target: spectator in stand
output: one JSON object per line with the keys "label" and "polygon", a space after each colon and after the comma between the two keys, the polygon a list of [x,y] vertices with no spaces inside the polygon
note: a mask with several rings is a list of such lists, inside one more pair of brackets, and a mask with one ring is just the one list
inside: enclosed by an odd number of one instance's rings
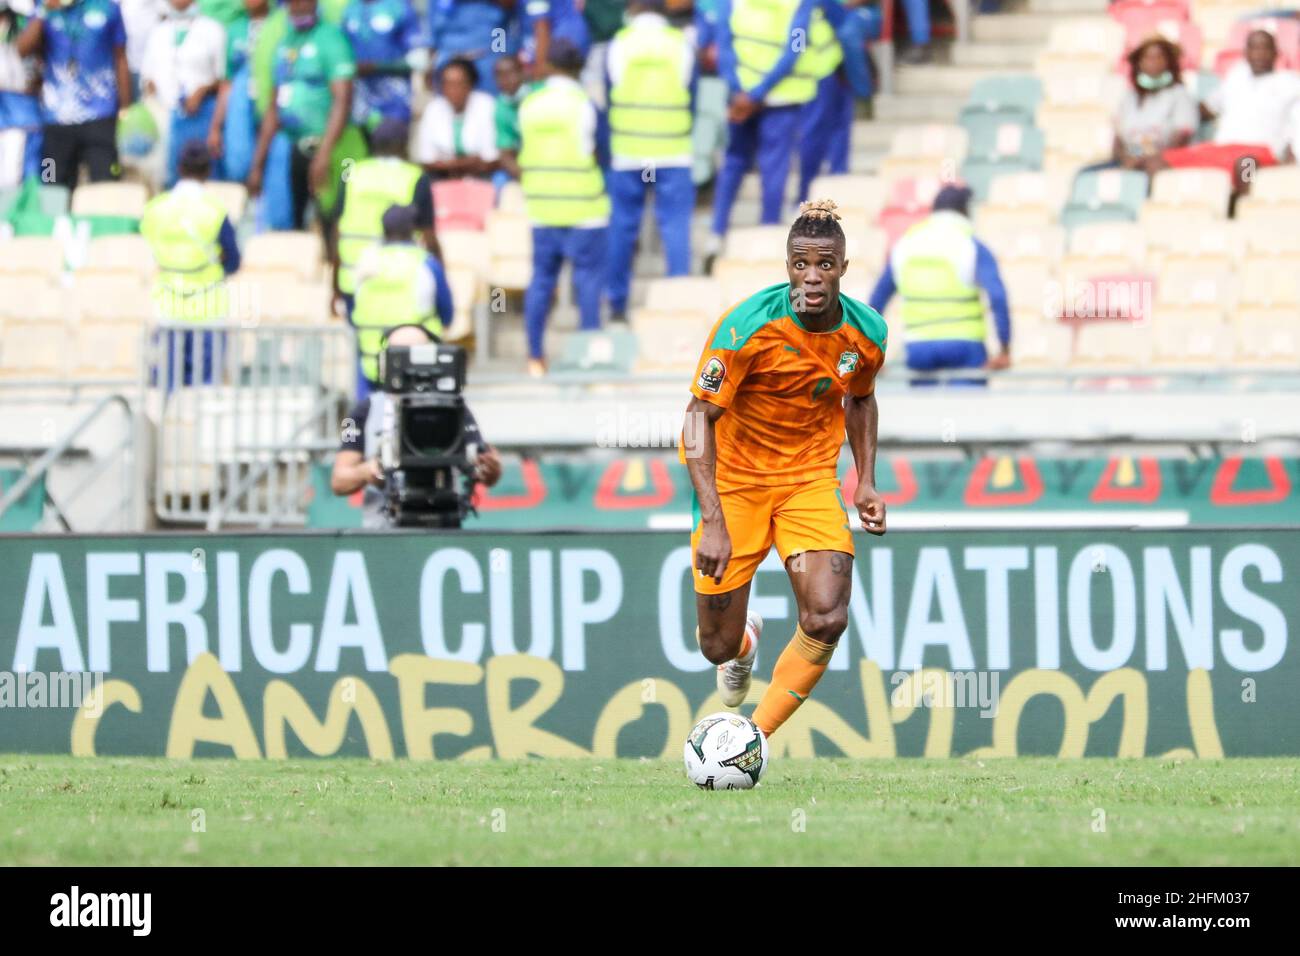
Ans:
{"label": "spectator in stand", "polygon": [[519,109],[522,146],[519,158],[528,217],[533,227],[533,268],[524,303],[530,376],[545,375],[544,334],[560,272],[566,259],[573,263],[573,288],[580,315],[580,328],[588,331],[600,329],[600,307],[604,276],[605,242],[611,208],[597,154],[597,111],[577,80],[584,63],[578,46],[562,38],[549,45],[549,74],[543,86],[529,95]]}
{"label": "spectator in stand", "polygon": [[576,48],[585,64],[591,45],[590,33],[582,11],[583,0],[522,0],[522,23],[524,38],[523,57],[534,79],[542,79],[547,72],[550,45],[558,39],[564,39]]}
{"label": "spectator in stand", "polygon": [[[819,53],[835,36],[821,9],[822,0],[717,0],[716,31],[720,73],[727,81],[730,96],[727,114],[729,129],[727,146],[714,197],[713,226],[705,260],[709,264],[720,251],[743,176],[757,163],[762,189],[760,223],[773,225],[782,221],[782,207],[793,150],[798,141],[802,108],[815,98],[819,78],[825,74]],[[801,46],[790,42],[790,36],[807,36],[807,43]]]}
{"label": "spectator in stand", "polygon": [[[1010,366],[1009,347],[1011,334],[1008,301],[996,260],[987,246],[975,239],[969,218],[970,188],[951,184],[938,191],[931,215],[908,229],[891,250],[888,263],[869,299],[870,306],[882,314],[896,291],[902,296],[902,320],[905,331],[907,368],[919,372],[958,369],[1004,369]],[[987,293],[1001,347],[1000,354],[990,359],[985,346],[985,318],[980,292]],[[984,379],[954,379],[951,384],[983,385]]]}
{"label": "spectator in stand", "polygon": [[617,32],[623,27],[625,19],[631,16],[631,3],[626,3],[621,0],[585,0],[580,8],[588,29],[590,48],[580,81],[599,110],[607,110],[606,87],[607,57],[609,44]]}
{"label": "spectator in stand", "polygon": [[[164,185],[169,188],[176,182],[178,156],[183,145],[194,139],[207,140],[216,111],[219,89],[225,78],[227,40],[224,28],[216,20],[201,14],[193,0],[168,0],[166,15],[150,34],[142,64],[141,79],[144,95],[155,97],[170,113],[170,128]],[[212,172],[216,178],[222,178],[220,160],[216,158]]]}
{"label": "spectator in stand", "polygon": [[1169,167],[1220,167],[1234,174],[1238,191],[1248,184],[1243,171],[1252,166],[1274,165],[1285,157],[1290,133],[1291,113],[1300,99],[1300,73],[1276,69],[1277,50],[1274,37],[1265,30],[1255,30],[1247,36],[1244,59],[1230,69],[1222,84],[1212,92],[1202,107],[1207,118],[1218,119],[1214,143],[1166,150],[1164,158]]}
{"label": "spectator in stand", "polygon": [[8,8],[0,7],[0,187],[16,187],[25,177],[39,175],[42,150],[40,105],[34,94],[36,71],[35,59],[19,56],[15,41],[26,18],[34,10],[34,6],[24,6],[21,0],[8,0]]}
{"label": "spectator in stand", "polygon": [[910,45],[900,58],[903,63],[910,65],[917,65],[929,62],[931,58],[929,46],[931,35],[929,0],[902,0],[907,22]]}
{"label": "spectator in stand", "polygon": [[116,179],[120,174],[116,141],[117,114],[133,102],[126,52],[126,34],[120,10],[114,0],[48,0],[37,9],[15,43],[19,56],[40,54],[44,65],[41,90],[43,114],[43,168],[48,165],[54,183],[76,188],[81,162],[86,164],[91,182]]}
{"label": "spectator in stand", "polygon": [[372,133],[373,155],[356,163],[340,187],[339,198],[340,210],[338,240],[333,250],[334,288],[347,316],[352,316],[356,286],[355,268],[364,251],[383,240],[382,215],[393,205],[409,206],[414,213],[413,228],[420,230],[424,246],[436,255],[441,255],[435,234],[432,186],[429,174],[406,159],[409,127],[399,119],[387,118]]}
{"label": "spectator in stand", "polygon": [[414,238],[417,213],[413,207],[393,205],[384,210],[381,218],[382,242],[369,245],[361,254],[357,263],[355,301],[350,320],[356,331],[361,376],[358,383],[359,398],[379,388],[379,356],[383,349],[384,331],[395,325],[416,325],[426,330],[432,338],[441,338],[445,326],[452,321],[454,305],[451,291],[441,262]]}
{"label": "spectator in stand", "polygon": [[1128,54],[1130,86],[1123,95],[1116,116],[1112,163],[1106,165],[1145,171],[1152,175],[1164,167],[1163,152],[1167,149],[1183,147],[1189,143],[1197,128],[1199,117],[1195,99],[1182,82],[1179,46],[1157,34],[1143,41]]}
{"label": "spectator in stand", "polygon": [[508,180],[517,180],[520,174],[517,159],[521,143],[519,132],[518,108],[532,88],[532,84],[525,84],[522,66],[516,54],[509,54],[496,59],[494,69],[497,92],[495,104],[496,144],[499,153],[497,174],[493,177],[498,189]]}
{"label": "spectator in stand", "polygon": [[[434,52],[433,71],[439,71],[454,58],[472,61],[482,80],[484,92],[495,95],[493,66],[497,58],[512,51],[510,36],[511,15],[517,0],[429,0],[429,46]],[[432,75],[429,86],[437,86]]]}
{"label": "spectator in stand", "polygon": [[419,17],[408,0],[351,0],[344,12],[342,24],[357,61],[352,121],[366,131],[373,131],[384,119],[393,118],[409,123],[411,118],[411,70],[423,70],[426,60],[425,33]]}
{"label": "spectator in stand", "polygon": [[153,30],[164,18],[169,8],[165,0],[118,0],[126,34],[126,52],[132,84],[133,99],[138,100],[141,94],[140,78],[145,58],[147,45]]}
{"label": "spectator in stand", "polygon": [[252,52],[269,13],[270,0],[244,0],[243,13],[227,27],[226,77],[221,85],[208,137],[208,145],[213,156],[221,158],[221,166],[225,179],[241,182],[247,179],[260,123],[253,91],[252,70]]}
{"label": "spectator in stand", "polygon": [[696,191],[692,180],[692,100],[696,55],[690,40],[666,20],[664,0],[635,0],[627,7],[632,15],[628,25],[618,32],[609,45],[608,60],[612,166],[606,177],[612,208],[608,240],[607,285],[611,321],[625,321],[635,249],[647,196],[652,194],[668,276],[689,275],[691,264],[690,229]]}
{"label": "spectator in stand", "polygon": [[413,158],[430,172],[441,178],[457,178],[471,176],[490,176],[498,159],[496,123],[496,104],[490,94],[476,89],[478,74],[474,63],[466,59],[456,59],[445,64],[440,72],[440,93],[426,107],[419,124]]}
{"label": "spectator in stand", "polygon": [[[233,227],[222,204],[204,192],[203,186],[210,174],[212,162],[205,142],[193,139],[182,145],[178,158],[179,180],[172,189],[153,198],[145,208],[139,230],[149,245],[158,267],[153,293],[157,318],[170,322],[217,323],[229,320],[226,279],[240,268],[240,255]],[[212,381],[213,369],[220,369],[225,337],[206,330],[197,341],[193,331],[166,332],[167,388],[174,386],[178,364],[182,369],[181,384]],[[197,346],[202,357],[193,355]]]}
{"label": "spectator in stand", "polygon": [[273,65],[275,91],[263,118],[247,182],[250,194],[260,194],[273,141],[278,138],[288,142],[289,189],[292,209],[290,222],[273,224],[280,228],[304,228],[308,205],[313,201],[328,238],[337,182],[332,169],[342,161],[335,151],[350,152],[354,144],[343,142],[350,115],[355,65],[349,42],[338,27],[321,20],[316,0],[288,0],[289,27],[275,47]]}

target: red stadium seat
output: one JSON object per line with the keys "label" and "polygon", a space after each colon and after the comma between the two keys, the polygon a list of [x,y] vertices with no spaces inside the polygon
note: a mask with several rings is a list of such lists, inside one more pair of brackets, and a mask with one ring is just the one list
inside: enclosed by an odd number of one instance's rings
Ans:
{"label": "red stadium seat", "polygon": [[1278,56],[1275,69],[1300,70],[1300,19],[1258,16],[1235,23],[1224,47],[1215,58],[1214,71],[1224,77],[1234,64],[1243,58],[1246,39],[1250,32],[1262,29],[1272,34],[1276,41]]}
{"label": "red stadium seat", "polygon": [[925,177],[917,179],[908,178],[895,180],[889,198],[876,219],[876,223],[886,234],[888,247],[892,245],[910,226],[924,218],[930,213],[935,195],[944,184],[937,179]]}
{"label": "red stadium seat", "polygon": [[1148,23],[1163,20],[1190,20],[1190,6],[1187,0],[1115,0],[1108,8],[1109,15],[1127,27],[1132,22],[1145,18]]}
{"label": "red stadium seat", "polygon": [[495,190],[490,182],[475,179],[439,180],[433,186],[436,227],[440,231],[446,229],[459,229],[482,231],[486,228],[487,213],[492,210],[495,200]]}

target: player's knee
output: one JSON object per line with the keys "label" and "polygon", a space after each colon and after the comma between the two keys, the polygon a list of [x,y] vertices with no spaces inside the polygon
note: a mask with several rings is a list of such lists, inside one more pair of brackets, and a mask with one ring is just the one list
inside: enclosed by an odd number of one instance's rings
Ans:
{"label": "player's knee", "polygon": [[834,644],[847,627],[847,607],[841,606],[820,610],[808,610],[800,612],[799,621],[803,633],[815,640],[828,644]]}
{"label": "player's knee", "polygon": [[722,664],[734,658],[739,647],[740,635],[728,635],[724,629],[719,629],[707,631],[701,626],[699,637],[700,648],[703,655],[707,660],[716,665]]}

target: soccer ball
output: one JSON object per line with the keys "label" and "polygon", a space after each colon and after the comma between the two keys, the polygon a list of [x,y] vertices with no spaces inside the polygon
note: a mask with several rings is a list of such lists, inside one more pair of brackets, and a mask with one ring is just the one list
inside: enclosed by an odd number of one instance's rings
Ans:
{"label": "soccer ball", "polygon": [[688,778],[700,788],[709,790],[750,789],[758,783],[768,764],[768,742],[762,731],[748,718],[737,713],[719,712],[703,718],[693,729],[684,745],[685,768]]}

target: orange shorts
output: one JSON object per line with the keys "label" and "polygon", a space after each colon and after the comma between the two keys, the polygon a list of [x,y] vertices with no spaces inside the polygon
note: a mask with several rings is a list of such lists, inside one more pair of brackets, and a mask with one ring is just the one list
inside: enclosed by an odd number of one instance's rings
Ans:
{"label": "orange shorts", "polygon": [[[719,489],[721,505],[731,541],[732,555],[720,584],[693,569],[695,592],[705,594],[725,593],[748,583],[774,543],[783,562],[793,555],[807,551],[828,550],[854,554],[850,526],[838,479],[828,476],[797,485],[766,486],[748,485]],[[697,502],[693,500],[692,565],[702,532]]]}

